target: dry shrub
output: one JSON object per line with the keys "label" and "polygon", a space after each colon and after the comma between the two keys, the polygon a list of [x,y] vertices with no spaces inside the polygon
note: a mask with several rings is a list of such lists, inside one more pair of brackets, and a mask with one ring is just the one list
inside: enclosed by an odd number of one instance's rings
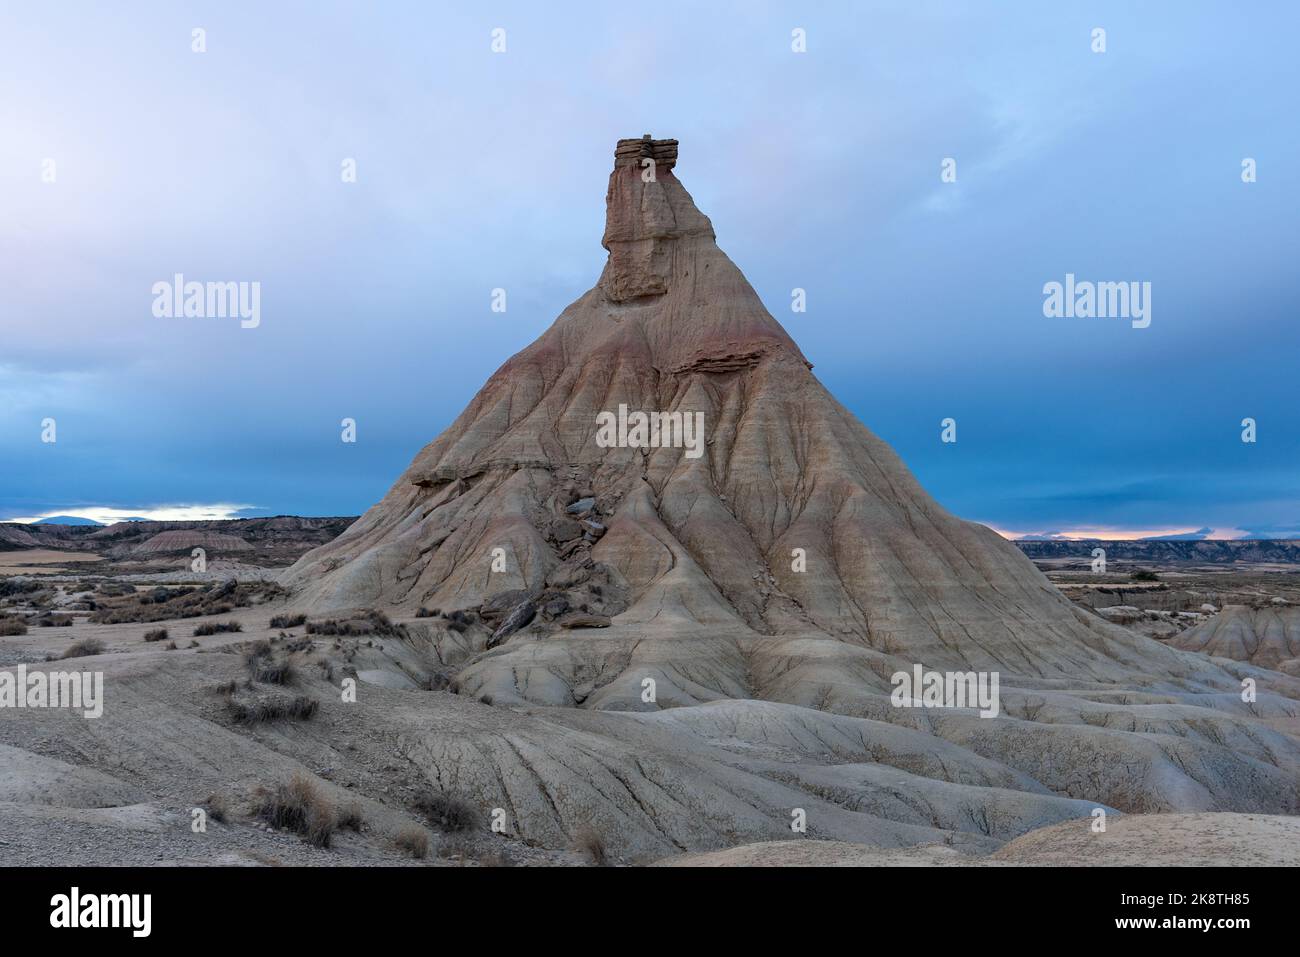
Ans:
{"label": "dry shrub", "polygon": [[429,848],[429,838],[427,833],[423,828],[413,825],[407,825],[398,832],[394,839],[394,843],[398,849],[416,859],[423,859],[428,856]]}
{"label": "dry shrub", "polygon": [[445,831],[457,832],[471,830],[480,824],[478,809],[467,800],[443,791],[431,791],[420,796],[415,803],[415,808],[427,817],[431,824]]}
{"label": "dry shrub", "polygon": [[167,629],[156,629],[145,632],[143,640],[146,642],[155,642],[168,640],[169,636]]}
{"label": "dry shrub", "polygon": [[360,833],[364,824],[363,812],[359,802],[353,801],[341,808],[338,813],[337,818],[338,827]]}
{"label": "dry shrub", "polygon": [[213,820],[222,823],[226,822],[230,814],[229,802],[224,795],[213,793],[204,804],[208,816]]}
{"label": "dry shrub", "polygon": [[284,696],[258,699],[249,704],[232,699],[226,705],[232,719],[236,724],[253,725],[285,719],[308,720],[313,717],[319,707],[319,701],[302,695],[292,697]]}
{"label": "dry shrub", "polygon": [[0,636],[21,636],[27,634],[27,626],[22,618],[11,616],[0,616]]}
{"label": "dry shrub", "polygon": [[337,825],[337,819],[333,808],[310,778],[298,771],[287,781],[268,791],[262,790],[256,815],[273,827],[292,831],[300,835],[313,846],[328,848]]}
{"label": "dry shrub", "polygon": [[209,636],[221,633],[234,632],[242,632],[242,624],[234,621],[219,623],[205,623],[195,627],[193,634],[196,637]]}
{"label": "dry shrub", "polygon": [[95,638],[86,638],[73,643],[65,651],[60,657],[65,659],[102,654],[105,650],[104,642]]}
{"label": "dry shrub", "polygon": [[587,857],[593,865],[602,866],[607,863],[607,849],[603,835],[592,824],[587,824],[578,828],[573,837],[571,848]]}
{"label": "dry shrub", "polygon": [[289,660],[278,662],[266,659],[260,659],[250,669],[252,680],[263,683],[285,686],[294,684],[297,680],[297,671]]}
{"label": "dry shrub", "polygon": [[306,623],[306,614],[283,614],[272,617],[269,622],[270,629],[284,629],[302,626]]}
{"label": "dry shrub", "polygon": [[325,636],[380,637],[405,637],[406,633],[404,626],[394,624],[383,612],[370,610],[365,613],[349,619],[331,619],[307,623],[306,628],[307,633]]}

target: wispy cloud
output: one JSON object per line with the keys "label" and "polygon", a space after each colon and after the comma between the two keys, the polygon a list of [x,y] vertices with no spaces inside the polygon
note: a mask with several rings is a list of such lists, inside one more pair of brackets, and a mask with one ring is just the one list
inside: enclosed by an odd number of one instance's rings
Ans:
{"label": "wispy cloud", "polygon": [[156,521],[200,521],[223,520],[245,517],[244,512],[256,510],[256,506],[244,504],[218,503],[214,504],[175,504],[151,506],[142,508],[92,507],[72,507],[51,510],[34,516],[13,517],[3,521],[28,524],[54,517],[75,517],[88,519],[106,524],[132,519],[144,519]]}

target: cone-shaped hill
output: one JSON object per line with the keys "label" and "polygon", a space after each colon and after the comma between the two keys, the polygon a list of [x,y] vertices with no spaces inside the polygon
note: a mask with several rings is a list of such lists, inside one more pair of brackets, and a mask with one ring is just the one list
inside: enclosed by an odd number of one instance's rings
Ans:
{"label": "cone-shaped hill", "polygon": [[[765,698],[854,713],[870,712],[888,692],[890,674],[918,663],[930,669],[999,671],[1005,688],[1140,687],[1167,690],[1232,690],[1237,678],[1199,656],[1187,655],[1088,615],[1068,602],[1015,547],[987,528],[951,516],[922,489],[898,457],[828,393],[791,337],[765,308],[675,174],[676,140],[619,140],[606,194],[605,267],[596,285],[568,307],[541,337],[499,368],[450,427],[420,453],[384,498],[336,540],[305,555],[282,579],[313,614],[372,607],[411,620],[420,608],[438,612],[418,619],[462,692],[496,701],[639,711],[727,698]],[[646,676],[657,681],[655,704],[641,698]]]}

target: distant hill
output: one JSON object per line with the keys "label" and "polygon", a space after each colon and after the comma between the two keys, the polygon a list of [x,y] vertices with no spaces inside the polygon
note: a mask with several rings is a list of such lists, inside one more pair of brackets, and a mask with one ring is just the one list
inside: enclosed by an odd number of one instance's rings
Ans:
{"label": "distant hill", "polygon": [[1091,539],[1087,540],[1015,541],[1016,545],[1031,559],[1056,559],[1075,558],[1081,561],[1090,561],[1092,548],[1104,548],[1108,559],[1144,563],[1187,563],[1204,564],[1263,563],[1300,564],[1300,541],[1275,539],[1261,540],[1217,540],[1151,539],[1119,541]]}
{"label": "distant hill", "polygon": [[146,561],[165,554],[190,551],[193,547],[205,547],[213,556],[234,552],[263,564],[279,565],[291,563],[305,552],[338,536],[354,521],[355,517],[328,517],[312,518],[289,516],[249,519],[197,521],[159,521],[126,519],[107,526],[92,521],[68,516],[75,524],[61,524],[58,518],[48,519],[39,524],[0,523],[0,551],[40,548],[95,552],[113,560]]}
{"label": "distant hill", "polygon": [[38,525],[48,525],[91,526],[103,527],[103,523],[87,518],[76,516],[51,516],[29,524]]}

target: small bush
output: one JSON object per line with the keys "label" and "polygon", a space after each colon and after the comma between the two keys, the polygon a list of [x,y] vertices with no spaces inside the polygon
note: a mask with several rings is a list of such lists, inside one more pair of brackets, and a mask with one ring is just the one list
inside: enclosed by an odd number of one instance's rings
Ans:
{"label": "small bush", "polygon": [[1130,580],[1137,582],[1154,582],[1160,580],[1158,574],[1153,571],[1145,569],[1140,569],[1133,572],[1130,576]]}
{"label": "small bush", "polygon": [[429,838],[427,833],[424,829],[414,825],[408,825],[398,832],[394,839],[394,843],[398,849],[417,859],[423,859],[428,856],[429,848]]}
{"label": "small bush", "polygon": [[415,803],[415,808],[426,816],[431,823],[443,830],[452,832],[465,831],[475,828],[480,822],[478,810],[474,805],[460,797],[436,790],[420,796]]}
{"label": "small bush", "polygon": [[164,647],[165,650],[177,650],[178,646],[174,640],[170,640]]}
{"label": "small bush", "polygon": [[284,686],[295,684],[297,680],[297,673],[292,663],[287,660],[280,662],[276,662],[269,659],[259,658],[250,666],[250,675],[253,681]]}
{"label": "small bush", "polygon": [[439,613],[437,610],[431,610],[421,606],[417,611],[415,617],[418,618],[424,618],[437,617]]}
{"label": "small bush", "polygon": [[607,863],[607,852],[604,838],[594,826],[588,824],[581,827],[574,833],[572,845],[574,850],[585,855],[593,865],[602,866]]}
{"label": "small bush", "polygon": [[299,834],[313,846],[328,848],[334,831],[337,827],[337,819],[333,808],[310,779],[301,773],[295,773],[287,783],[282,783],[272,790],[262,792],[256,815],[273,827],[289,830]]}
{"label": "small bush", "polygon": [[93,638],[88,638],[72,643],[60,657],[65,659],[97,655],[101,654],[106,650],[103,641]]}
{"label": "small bush", "polygon": [[148,631],[144,635],[144,642],[155,642],[168,640],[169,636],[167,629],[157,629]]}
{"label": "small bush", "polygon": [[249,704],[232,699],[226,704],[231,717],[236,724],[253,725],[285,719],[308,720],[314,716],[319,707],[319,702],[305,696],[300,695],[292,697],[285,696],[255,700]]}
{"label": "small bush", "polygon": [[67,627],[73,625],[73,616],[59,613],[42,615],[36,622],[39,627]]}
{"label": "small bush", "polygon": [[228,802],[224,796],[220,794],[211,794],[204,805],[208,815],[211,819],[220,823],[224,823],[227,821],[230,811]]}
{"label": "small bush", "polygon": [[27,626],[23,619],[11,616],[0,616],[0,636],[19,636],[27,634]]}
{"label": "small bush", "polygon": [[270,629],[283,629],[299,627],[306,623],[306,614],[295,614],[291,615],[285,614],[272,617],[269,622]]}
{"label": "small bush", "polygon": [[364,824],[363,812],[359,802],[352,801],[338,811],[337,822],[339,828],[360,833]]}
{"label": "small bush", "polygon": [[230,621],[222,623],[205,623],[195,627],[193,634],[195,637],[199,637],[215,635],[220,633],[237,632],[242,632],[242,624],[234,621]]}

